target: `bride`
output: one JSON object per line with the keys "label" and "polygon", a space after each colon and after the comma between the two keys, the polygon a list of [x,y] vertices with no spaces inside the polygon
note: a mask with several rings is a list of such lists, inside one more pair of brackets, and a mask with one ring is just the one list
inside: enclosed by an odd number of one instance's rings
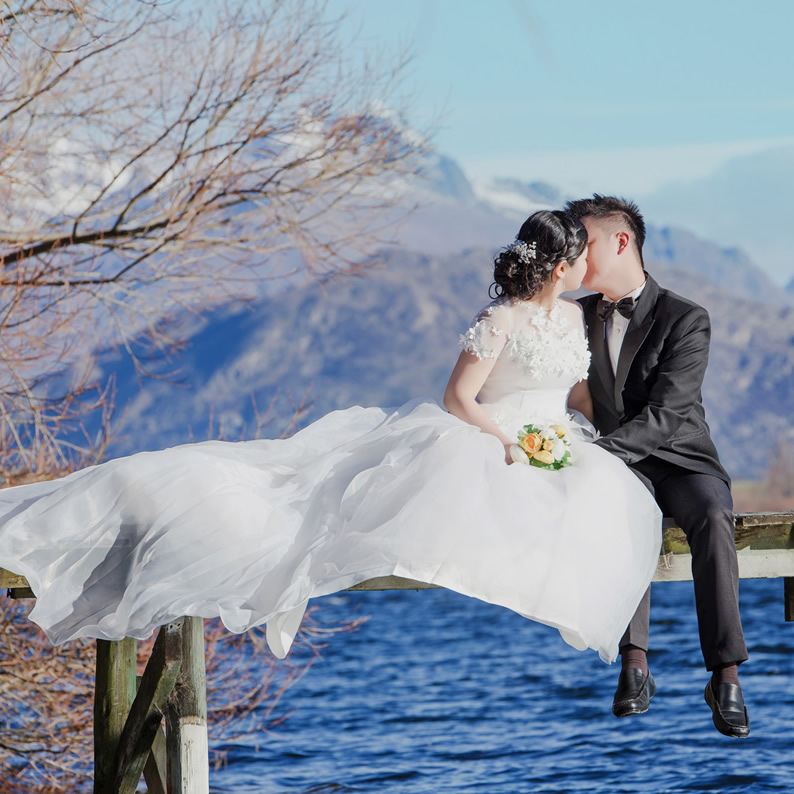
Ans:
{"label": "bride", "polygon": [[[0,567],[26,576],[38,600],[30,616],[56,645],[78,637],[148,637],[157,626],[183,615],[218,617],[235,633],[266,622],[269,647],[279,658],[287,654],[309,599],[341,590],[375,576],[396,575],[442,586],[502,606],[557,629],[565,640],[578,649],[593,648],[608,663],[617,657],[619,640],[655,571],[661,540],[661,515],[651,495],[621,461],[591,443],[590,404],[586,381],[589,357],[580,307],[560,294],[579,287],[586,269],[586,233],[579,221],[562,211],[539,211],[526,220],[514,243],[496,257],[494,275],[498,298],[482,310],[462,338],[463,349],[446,389],[444,410],[433,402],[417,400],[393,410],[357,407],[328,414],[288,439],[198,443],[112,460],[57,480],[0,490]],[[543,439],[517,439],[526,424],[554,438],[543,447]]]}

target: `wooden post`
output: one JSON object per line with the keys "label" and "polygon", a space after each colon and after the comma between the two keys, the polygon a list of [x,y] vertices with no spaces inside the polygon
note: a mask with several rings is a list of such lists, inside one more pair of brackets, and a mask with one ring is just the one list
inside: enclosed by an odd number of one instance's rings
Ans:
{"label": "wooden post", "polygon": [[203,619],[194,617],[184,618],[182,633],[182,665],[173,691],[166,708],[166,734],[167,780],[169,794],[208,794],[209,786],[205,657]]}
{"label": "wooden post", "polygon": [[785,621],[794,622],[794,577],[786,577],[783,579],[784,583],[784,613]]}
{"label": "wooden post", "polygon": [[115,760],[113,784],[111,789],[114,794],[135,794],[161,725],[166,702],[173,690],[182,661],[183,619],[161,627],[122,732]]}
{"label": "wooden post", "polygon": [[130,637],[116,643],[97,639],[94,716],[94,794],[106,794],[113,791],[114,766],[119,740],[136,693],[136,640]]}

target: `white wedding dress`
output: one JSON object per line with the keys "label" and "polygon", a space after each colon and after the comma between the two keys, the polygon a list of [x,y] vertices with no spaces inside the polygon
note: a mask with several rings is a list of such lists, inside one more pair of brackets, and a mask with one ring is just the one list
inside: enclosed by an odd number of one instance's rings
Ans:
{"label": "white wedding dress", "polygon": [[[0,567],[26,576],[38,599],[31,615],[55,644],[79,637],[148,637],[157,626],[182,615],[218,617],[235,633],[267,621],[268,643],[279,658],[287,653],[309,599],[338,591],[370,578],[392,574],[439,585],[499,605],[556,628],[575,648],[594,648],[606,662],[616,658],[618,641],[655,571],[661,540],[661,515],[649,493],[623,464],[573,430],[573,465],[556,472],[505,462],[502,442],[451,415],[431,401],[414,401],[394,410],[356,407],[328,414],[288,439],[198,443],[112,460],[60,479],[0,490]],[[498,357],[479,397],[489,416],[512,434],[525,423],[567,423],[565,401],[571,385],[586,376],[589,355],[581,326],[558,306],[549,313],[532,303],[498,299],[483,311],[463,338],[464,348],[481,357]]]}

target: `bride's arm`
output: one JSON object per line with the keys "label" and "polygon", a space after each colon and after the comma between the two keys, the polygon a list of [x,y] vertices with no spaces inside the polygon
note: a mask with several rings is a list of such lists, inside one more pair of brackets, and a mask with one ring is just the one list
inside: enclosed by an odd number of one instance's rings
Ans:
{"label": "bride's arm", "polygon": [[582,380],[574,385],[569,394],[567,404],[569,409],[577,411],[584,415],[589,422],[593,423],[593,410],[592,401],[587,380]]}
{"label": "bride's arm", "polygon": [[516,441],[511,439],[489,419],[485,412],[476,400],[476,396],[496,363],[496,358],[480,358],[468,352],[462,351],[445,389],[444,404],[448,411],[460,419],[498,438],[505,447],[506,462],[512,463],[507,449]]}
{"label": "bride's arm", "polygon": [[[575,384],[569,393],[567,403],[568,409],[580,412],[592,425],[593,419],[593,409],[592,400],[587,380],[581,380]],[[572,324],[581,328],[584,339],[587,339],[587,330],[584,318],[583,308],[579,302],[565,298],[561,298],[561,304],[569,314]]]}

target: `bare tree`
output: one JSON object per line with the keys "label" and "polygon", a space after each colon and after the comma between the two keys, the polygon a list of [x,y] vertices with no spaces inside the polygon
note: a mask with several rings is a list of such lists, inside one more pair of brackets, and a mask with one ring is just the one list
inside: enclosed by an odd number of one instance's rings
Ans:
{"label": "bare tree", "polygon": [[[113,384],[97,376],[97,351],[120,345],[143,370],[149,353],[176,350],[181,340],[173,319],[180,311],[200,312],[223,300],[252,297],[274,279],[318,277],[357,271],[361,258],[378,239],[379,209],[389,208],[402,181],[413,174],[426,145],[390,109],[404,64],[352,62],[336,24],[316,0],[236,0],[196,3],[162,0],[0,0],[0,472],[8,483],[53,477],[100,459],[113,432]],[[0,755],[7,784],[13,774],[13,791],[78,790],[79,774],[88,775],[93,654],[83,641],[53,649],[14,604],[6,604],[0,619],[6,628],[0,648]],[[312,650],[294,668],[269,667],[262,676],[262,654],[245,675],[237,675],[214,713],[223,731],[239,730],[241,711],[268,718],[275,697],[314,657]],[[214,628],[208,634],[208,669],[218,660],[217,676],[228,675],[229,658],[247,658],[238,647],[230,656],[219,650],[228,643],[242,642]]]}
{"label": "bare tree", "polygon": [[[335,21],[330,21],[321,3],[305,0],[241,1],[198,5],[160,0],[20,0],[2,3],[0,22],[0,326],[0,467],[8,480],[23,476],[50,476],[101,456],[111,427],[112,385],[95,381],[95,350],[121,343],[142,367],[148,344],[165,351],[180,341],[169,321],[179,309],[199,310],[231,295],[251,295],[265,280],[354,271],[363,251],[377,239],[374,210],[388,206],[397,181],[413,173],[425,145],[382,102],[395,94],[404,60],[389,69],[348,61]],[[93,411],[106,414],[99,433],[79,439],[82,418]]]}

